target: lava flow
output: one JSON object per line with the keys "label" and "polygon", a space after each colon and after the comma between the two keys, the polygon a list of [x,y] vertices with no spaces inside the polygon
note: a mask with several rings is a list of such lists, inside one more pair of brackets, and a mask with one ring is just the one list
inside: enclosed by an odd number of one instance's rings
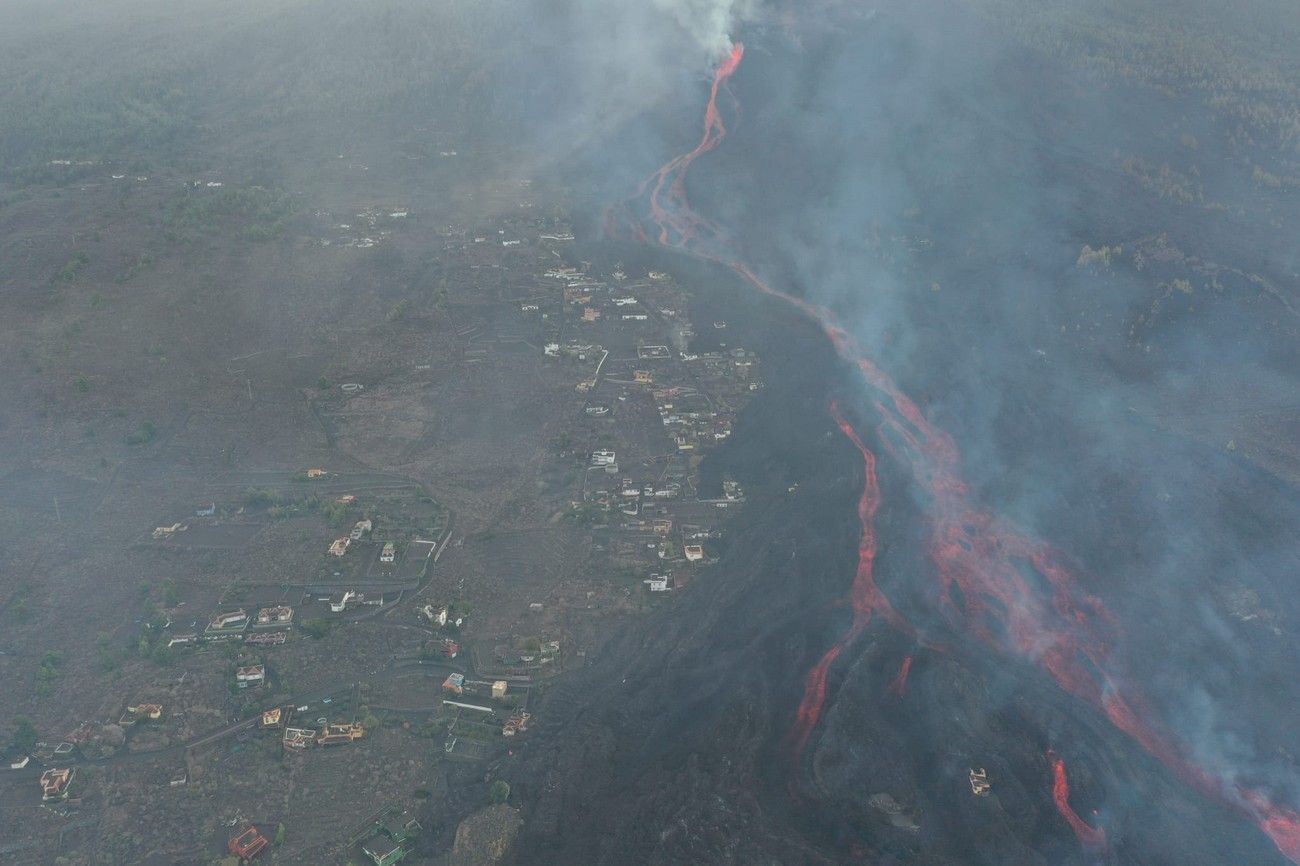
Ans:
{"label": "lava flow", "polygon": [[[939,606],[948,619],[997,649],[1040,666],[1068,693],[1089,703],[1186,783],[1248,815],[1291,861],[1300,864],[1300,813],[1271,803],[1265,795],[1213,776],[1187,759],[1158,723],[1143,720],[1151,717],[1139,692],[1127,682],[1112,655],[1116,623],[1100,601],[1081,591],[1061,552],[1022,533],[1009,522],[972,504],[960,471],[960,455],[950,436],[930,424],[920,409],[871,358],[828,309],[779,290],[765,282],[731,252],[719,227],[690,209],[685,182],[690,165],[720,144],[728,130],[717,106],[718,97],[744,56],[739,42],[714,72],[699,145],[665,164],[641,185],[636,196],[605,215],[607,232],[613,236],[624,226],[633,240],[648,241],[647,227],[654,226],[659,244],[729,268],[757,291],[789,304],[821,326],[842,360],[856,367],[875,398],[880,443],[910,474],[924,504],[929,551],[939,583]],[[831,409],[838,426],[860,451],[865,464],[863,492],[858,503],[862,529],[857,572],[849,598],[854,617],[848,632],[826,652],[809,674],[790,738],[797,760],[819,720],[826,696],[827,676],[835,660],[878,611],[896,626],[908,628],[872,579],[876,539],[870,519],[878,503],[874,455],[863,443],[864,438],[835,406]]]}
{"label": "lava flow", "polygon": [[889,689],[891,693],[900,698],[905,694],[906,690],[908,677],[913,663],[913,656],[909,655],[903,659],[898,672]]}
{"label": "lava flow", "polygon": [[852,613],[852,620],[848,631],[830,647],[806,677],[804,694],[796,714],[796,720],[788,738],[794,761],[800,762],[809,737],[819,721],[826,697],[826,682],[829,669],[844,649],[862,632],[874,614],[878,613],[894,626],[901,627],[903,622],[874,581],[874,564],[876,553],[876,535],[874,529],[874,518],[880,499],[875,470],[875,456],[864,444],[856,431],[842,414],[837,403],[831,403],[831,413],[843,433],[862,454],[864,465],[864,483],[857,507],[861,529],[855,578],[848,598]]}
{"label": "lava flow", "polygon": [[1105,847],[1106,838],[1103,830],[1089,825],[1074,811],[1069,802],[1069,788],[1064,761],[1056,755],[1049,753],[1053,771],[1053,797],[1057,810],[1069,825],[1081,844],[1086,849],[1096,849]]}

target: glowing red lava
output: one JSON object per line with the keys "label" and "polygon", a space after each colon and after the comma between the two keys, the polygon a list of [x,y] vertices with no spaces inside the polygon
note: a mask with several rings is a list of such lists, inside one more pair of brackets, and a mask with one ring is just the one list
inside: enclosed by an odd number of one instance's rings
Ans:
{"label": "glowing red lava", "polygon": [[874,564],[876,552],[876,538],[873,520],[879,505],[879,490],[876,479],[874,454],[867,449],[856,432],[842,414],[837,404],[831,403],[831,413],[843,433],[858,449],[864,460],[864,484],[858,503],[858,515],[862,530],[859,537],[858,556],[855,578],[848,599],[853,615],[849,630],[830,647],[806,677],[804,695],[798,708],[795,723],[789,735],[790,750],[797,761],[801,758],[809,737],[819,721],[826,696],[826,680],[829,669],[845,647],[861,633],[874,614],[878,613],[895,626],[902,627],[901,619],[874,581]]}
{"label": "glowing red lava", "polygon": [[1104,848],[1106,840],[1104,831],[1088,824],[1074,811],[1069,802],[1069,788],[1064,761],[1056,755],[1049,753],[1053,771],[1053,798],[1057,809],[1069,825],[1081,844],[1086,848]]}
{"label": "glowing red lava", "polygon": [[889,691],[896,696],[901,698],[905,694],[906,690],[908,677],[913,663],[913,657],[908,654],[903,660],[896,676],[889,687]]}
{"label": "glowing red lava", "polygon": [[[690,209],[685,183],[692,162],[719,146],[728,131],[716,105],[719,94],[742,60],[744,48],[739,42],[714,73],[699,143],[652,174],[622,208],[606,214],[606,231],[613,236],[624,226],[634,240],[647,241],[646,223],[657,228],[657,243],[729,268],[757,291],[785,302],[820,325],[842,359],[855,366],[875,396],[878,441],[909,473],[924,498],[930,554],[939,583],[939,604],[948,618],[990,645],[1040,666],[1067,692],[1091,704],[1186,783],[1247,813],[1289,859],[1300,864],[1300,813],[1272,804],[1264,795],[1217,778],[1191,763],[1146,709],[1141,694],[1126,681],[1112,657],[1116,623],[1100,601],[1080,589],[1061,552],[1028,537],[1004,519],[972,505],[961,473],[959,452],[949,435],[931,425],[921,410],[870,357],[828,309],[773,288],[730,252],[721,228]],[[862,527],[857,573],[848,599],[854,615],[849,631],[829,649],[809,673],[790,738],[796,768],[823,709],[828,672],[846,645],[859,635],[875,612],[897,627],[910,631],[872,579],[876,539],[871,521],[879,502],[874,456],[837,406],[831,407],[836,423],[862,454],[865,466],[863,491],[858,506]],[[638,217],[634,204],[648,209],[648,218]]]}

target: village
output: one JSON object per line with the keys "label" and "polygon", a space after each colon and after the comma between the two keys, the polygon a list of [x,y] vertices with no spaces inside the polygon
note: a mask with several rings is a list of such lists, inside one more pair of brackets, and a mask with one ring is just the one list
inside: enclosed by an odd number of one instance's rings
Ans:
{"label": "village", "polygon": [[[287,836],[327,834],[317,854],[389,865],[419,848],[418,810],[441,763],[487,766],[496,775],[537,723],[538,695],[569,667],[585,665],[618,618],[645,612],[688,587],[716,557],[727,521],[745,501],[744,490],[730,478],[701,479],[703,456],[728,440],[746,402],[763,386],[759,358],[729,341],[725,321],[692,322],[689,292],[666,272],[631,273],[568,258],[574,235],[563,221],[510,218],[481,229],[437,227],[446,273],[465,275],[465,289],[435,303],[459,306],[458,350],[379,380],[362,370],[305,393],[335,446],[311,452],[313,463],[214,474],[200,485],[168,491],[152,524],[125,533],[128,555],[168,563],[174,574],[148,593],[128,653],[103,646],[103,666],[118,682],[113,693],[87,702],[102,708],[65,731],[24,728],[5,751],[0,801],[17,815],[38,808],[64,831],[115,801],[204,826],[201,849],[246,862],[273,854]],[[480,376],[499,386],[526,371],[547,398],[538,418],[537,498],[478,513],[475,498],[446,483],[456,466],[401,466],[381,449],[422,444],[359,429],[379,414],[428,412],[422,406],[482,400]],[[390,804],[362,833],[315,831],[323,813],[281,796],[271,809],[234,805],[258,800],[248,783],[277,765],[308,776],[337,773],[350,752],[367,766],[383,765],[416,748],[421,757],[400,773],[375,777],[371,797]],[[184,795],[213,787],[247,794],[202,819]],[[460,369],[453,392],[430,377]],[[170,807],[150,793],[160,786],[178,800]],[[387,227],[369,242],[392,243]],[[0,850],[23,851],[21,838]]]}

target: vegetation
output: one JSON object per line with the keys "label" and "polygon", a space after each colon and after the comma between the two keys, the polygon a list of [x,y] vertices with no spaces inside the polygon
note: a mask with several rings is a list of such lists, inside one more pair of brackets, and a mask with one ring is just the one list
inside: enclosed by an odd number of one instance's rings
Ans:
{"label": "vegetation", "polygon": [[63,655],[56,651],[46,651],[40,659],[37,675],[37,693],[43,696],[50,694],[53,690],[53,684],[62,677]]}
{"label": "vegetation", "polygon": [[332,627],[331,621],[321,618],[313,618],[302,621],[300,625],[301,632],[314,639],[322,639],[328,634]]}
{"label": "vegetation", "polygon": [[172,241],[192,241],[223,226],[234,228],[239,236],[247,240],[268,240],[280,235],[294,210],[291,197],[286,193],[257,186],[239,189],[224,187],[216,190],[189,187],[164,215],[164,235]]}
{"label": "vegetation", "polygon": [[144,421],[139,426],[136,432],[127,435],[124,440],[127,445],[133,446],[147,444],[151,442],[156,438],[157,430],[153,422],[149,421]]}
{"label": "vegetation", "polygon": [[111,637],[107,634],[101,634],[97,641],[97,665],[100,670],[106,673],[116,670],[120,664],[120,653],[112,646]]}
{"label": "vegetation", "polygon": [[75,281],[81,272],[89,262],[89,257],[85,252],[79,251],[72,255],[68,261],[54,277],[54,282],[71,283]]}
{"label": "vegetation", "polygon": [[20,754],[30,753],[39,739],[38,734],[32,722],[25,717],[20,716],[15,720],[13,733],[9,744],[12,749]]}
{"label": "vegetation", "polygon": [[501,804],[505,803],[509,800],[511,789],[510,784],[502,780],[497,780],[492,782],[489,788],[489,798],[491,803],[496,804]]}
{"label": "vegetation", "polygon": [[1027,2],[1023,0],[990,0],[985,10],[1027,44],[1108,81],[1143,84],[1167,93],[1194,94],[1229,127],[1239,127],[1233,143],[1271,145],[1292,151],[1300,144],[1300,80],[1295,77],[1290,53],[1300,36],[1294,5],[1280,0],[1261,0],[1226,12],[1224,4],[1201,0],[1172,4],[1163,0],[1087,0],[1083,2]]}
{"label": "vegetation", "polygon": [[[266,508],[268,516],[277,520],[301,513],[313,513],[321,509],[321,499],[314,494],[292,495],[268,488],[248,488],[245,492],[245,505],[249,508]],[[332,512],[326,511],[327,517]]]}
{"label": "vegetation", "polygon": [[576,503],[563,515],[566,521],[577,526],[586,527],[598,525],[605,521],[605,511],[598,503]]}

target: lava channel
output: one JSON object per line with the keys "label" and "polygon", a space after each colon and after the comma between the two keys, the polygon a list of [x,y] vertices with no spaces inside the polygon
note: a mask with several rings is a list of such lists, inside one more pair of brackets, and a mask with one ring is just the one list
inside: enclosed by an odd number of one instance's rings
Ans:
{"label": "lava channel", "polygon": [[[686,187],[687,172],[698,158],[720,146],[728,131],[718,108],[718,96],[741,63],[745,48],[738,42],[713,74],[700,141],[693,149],[674,158],[644,181],[634,196],[606,213],[606,233],[648,243],[652,233],[660,245],[728,268],[757,291],[788,304],[820,326],[842,360],[858,369],[864,383],[875,395],[879,438],[886,451],[908,470],[925,503],[929,552],[939,582],[941,611],[954,623],[1004,653],[1039,665],[1067,692],[1090,704],[1189,785],[1249,816],[1288,859],[1300,865],[1300,812],[1272,803],[1264,794],[1212,775],[1189,760],[1159,723],[1143,721],[1151,716],[1139,691],[1129,683],[1113,657],[1115,622],[1100,601],[1079,589],[1078,580],[1059,551],[1022,533],[1006,520],[971,504],[956,445],[946,433],[932,426],[919,408],[874,361],[829,309],[770,286],[732,252],[722,229],[690,208]],[[864,522],[859,563],[850,598],[854,612],[853,626],[810,670],[790,738],[801,751],[822,714],[828,671],[846,644],[859,634],[871,612],[888,611],[891,622],[903,624],[870,576],[875,549],[875,530]],[[875,458],[836,406],[835,421],[861,452],[868,466],[858,512],[869,502],[873,514],[878,495],[874,478]]]}
{"label": "lava channel", "polygon": [[1051,763],[1053,772],[1053,799],[1057,810],[1069,825],[1082,846],[1090,851],[1104,849],[1106,842],[1104,830],[1092,826],[1086,822],[1074,811],[1069,802],[1070,791],[1064,760],[1050,752],[1048,756]]}

